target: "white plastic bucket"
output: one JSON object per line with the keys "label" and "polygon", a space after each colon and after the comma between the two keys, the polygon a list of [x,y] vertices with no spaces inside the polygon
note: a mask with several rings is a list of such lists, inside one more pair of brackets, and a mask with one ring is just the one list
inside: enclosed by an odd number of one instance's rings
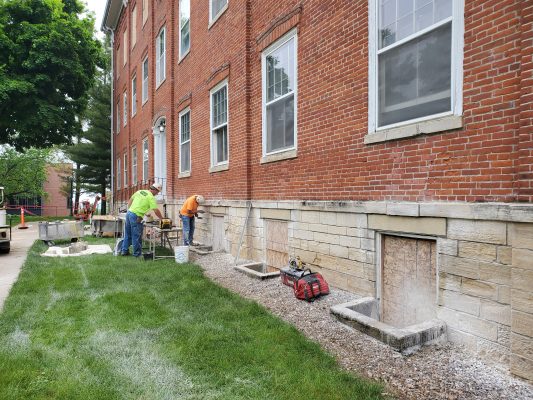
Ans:
{"label": "white plastic bucket", "polygon": [[1,211],[0,209],[0,226],[7,225],[6,220],[6,210],[2,209]]}
{"label": "white plastic bucket", "polygon": [[174,246],[174,251],[175,259],[177,263],[185,263],[189,261],[189,247],[187,246],[176,246],[175,248]]}

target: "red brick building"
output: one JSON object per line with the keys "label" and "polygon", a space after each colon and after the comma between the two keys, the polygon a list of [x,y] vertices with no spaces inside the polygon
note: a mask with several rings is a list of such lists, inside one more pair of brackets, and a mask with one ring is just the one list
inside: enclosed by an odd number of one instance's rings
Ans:
{"label": "red brick building", "polygon": [[[155,180],[164,182],[164,195],[172,217],[188,194],[201,193],[207,198],[208,217],[197,227],[200,240],[220,249],[276,267],[284,265],[289,255],[297,255],[324,275],[335,286],[379,299],[382,316],[390,315],[408,303],[409,284],[421,285],[432,315],[446,321],[449,338],[510,367],[514,373],[533,380],[533,206],[533,0],[386,0],[320,1],[316,0],[264,2],[228,0],[193,1],[189,0],[108,0],[104,26],[113,36],[113,188],[115,205],[125,202],[142,183]],[[427,282],[408,280],[410,264],[430,272]],[[246,240],[238,249],[242,231]]]}

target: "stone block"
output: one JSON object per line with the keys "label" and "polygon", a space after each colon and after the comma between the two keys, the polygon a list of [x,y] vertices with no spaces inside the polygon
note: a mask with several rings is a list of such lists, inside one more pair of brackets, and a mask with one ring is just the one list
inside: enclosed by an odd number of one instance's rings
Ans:
{"label": "stone block", "polygon": [[361,262],[366,262],[366,251],[361,249],[356,249],[350,248],[349,250],[349,254],[348,258],[351,260],[353,260]]}
{"label": "stone block", "polygon": [[511,304],[511,289],[509,286],[505,286],[501,285],[502,286],[498,286],[498,302],[504,304]]}
{"label": "stone block", "polygon": [[449,274],[441,272],[439,275],[439,288],[452,291],[456,291],[457,292],[461,290],[462,277],[458,276]]}
{"label": "stone block", "polygon": [[347,228],[346,236],[347,234],[347,236],[363,238],[364,237],[366,237],[366,233],[367,229],[359,228]]}
{"label": "stone block", "polygon": [[329,245],[329,254],[336,257],[347,258],[349,257],[349,248],[347,247],[336,245]]}
{"label": "stone block", "polygon": [[533,360],[520,356],[516,354],[511,354],[511,367],[510,372],[520,377],[533,382]]}
{"label": "stone block", "polygon": [[449,239],[438,238],[437,243],[438,253],[453,256],[457,256],[458,254],[458,241]]}
{"label": "stone block", "polygon": [[508,246],[497,246],[497,256],[496,261],[499,263],[507,265],[511,265],[512,263],[512,247]]}
{"label": "stone block", "polygon": [[368,227],[371,229],[389,231],[410,233],[439,236],[446,236],[446,220],[441,218],[422,218],[397,216],[377,215],[372,214],[368,216]]}
{"label": "stone block", "polygon": [[479,262],[479,278],[484,281],[496,283],[503,285],[511,285],[511,267],[507,265],[493,263]]}
{"label": "stone block", "polygon": [[386,207],[386,211],[387,215],[405,216],[418,217],[419,215],[419,203],[413,202],[387,202]]}
{"label": "stone block", "polygon": [[320,212],[318,211],[301,211],[300,216],[300,220],[301,222],[314,223],[320,223]]}
{"label": "stone block", "polygon": [[529,337],[533,337],[533,314],[527,313],[522,312],[513,310],[511,317],[511,328],[513,333],[517,333]]}
{"label": "stone block", "polygon": [[477,346],[477,354],[481,357],[502,365],[509,365],[510,360],[511,352],[509,348],[494,342],[481,339],[479,339]]}
{"label": "stone block", "polygon": [[512,263],[513,267],[525,269],[533,271],[533,250],[524,249],[516,248],[512,248]]}
{"label": "stone block", "polygon": [[439,295],[439,305],[455,310],[464,312],[475,316],[479,316],[481,302],[479,298],[466,295],[456,292],[449,291],[445,290],[440,290]]}
{"label": "stone block", "polygon": [[365,239],[361,239],[361,248],[365,250],[374,251],[375,251],[375,241],[374,239],[364,238]]}
{"label": "stone block", "polygon": [[349,276],[347,280],[347,290],[362,296],[370,296],[375,297],[376,293],[376,289],[375,282],[370,281],[366,279],[353,276]]}
{"label": "stone block", "polygon": [[331,244],[338,244],[339,242],[339,237],[336,235],[318,232],[313,232],[313,239],[318,242],[326,243]]}
{"label": "stone block", "polygon": [[316,223],[307,223],[309,231],[316,232],[324,233],[328,233],[329,228],[327,225]]}
{"label": "stone block", "polygon": [[306,230],[293,229],[293,237],[297,239],[308,240],[314,240],[314,236],[313,232]]}
{"label": "stone block", "polygon": [[440,266],[440,270],[447,273],[473,279],[479,279],[479,262],[475,260],[468,259],[459,257],[455,257],[442,254],[439,256]]}
{"label": "stone block", "polygon": [[291,215],[290,210],[280,209],[261,209],[260,212],[260,218],[265,219],[281,220],[290,221],[291,219]]}
{"label": "stone block", "polygon": [[533,224],[529,223],[514,223],[509,225],[509,244],[516,248],[533,249]]}
{"label": "stone block", "polygon": [[504,325],[509,326],[511,325],[511,305],[505,305],[495,302],[485,300],[481,302],[481,308],[480,317],[487,320],[497,322]]}
{"label": "stone block", "polygon": [[511,349],[512,353],[517,354],[529,359],[533,360],[533,338],[514,333],[512,333],[510,339],[511,345]]}
{"label": "stone block", "polygon": [[529,290],[525,291],[512,288],[511,291],[511,301],[512,309],[517,311],[530,312],[533,310],[533,293],[530,288]]}
{"label": "stone block", "polygon": [[474,280],[463,277],[461,285],[461,292],[471,295],[493,300],[497,300],[498,296],[498,287],[495,283],[483,282],[478,280]]}
{"label": "stone block", "polygon": [[498,325],[493,322],[484,320],[468,314],[443,307],[438,307],[437,312],[437,317],[443,320],[453,328],[460,330],[491,341],[496,342],[498,333]]}
{"label": "stone block", "polygon": [[316,270],[322,274],[324,278],[328,283],[328,285],[334,287],[339,288],[344,290],[348,290],[347,280],[350,279],[347,275],[339,272],[323,269],[317,268]]}
{"label": "stone block", "polygon": [[343,213],[338,213],[336,226],[342,226],[350,228],[366,228],[368,225],[367,218],[367,214]]}
{"label": "stone block", "polygon": [[361,238],[357,237],[347,236],[339,236],[339,245],[354,248],[361,248]]}
{"label": "stone block", "polygon": [[512,268],[512,288],[531,292],[533,289],[533,270],[528,270],[516,268]]}
{"label": "stone block", "polygon": [[337,214],[339,213],[328,211],[320,211],[319,214],[319,220],[321,224],[327,225],[331,225],[336,226],[337,224]]}
{"label": "stone block", "polygon": [[453,239],[486,243],[498,244],[507,245],[507,228],[506,223],[493,221],[481,221],[457,219],[448,219],[447,236],[449,239]]}
{"label": "stone block", "polygon": [[447,335],[450,342],[462,345],[476,352],[477,348],[478,338],[473,335],[451,327],[447,325]]}
{"label": "stone block", "polygon": [[347,229],[346,227],[336,226],[327,225],[327,233],[341,236],[339,235],[345,236],[347,231]]}
{"label": "stone block", "polygon": [[461,257],[480,260],[489,261],[495,261],[497,256],[497,249],[496,245],[484,243],[475,242],[459,241],[458,246],[459,247],[458,254]]}
{"label": "stone block", "polygon": [[420,203],[419,210],[421,216],[433,217],[456,218],[460,218],[469,219],[473,218],[474,214],[473,209],[471,204],[463,203],[441,202],[432,202],[428,203]]}

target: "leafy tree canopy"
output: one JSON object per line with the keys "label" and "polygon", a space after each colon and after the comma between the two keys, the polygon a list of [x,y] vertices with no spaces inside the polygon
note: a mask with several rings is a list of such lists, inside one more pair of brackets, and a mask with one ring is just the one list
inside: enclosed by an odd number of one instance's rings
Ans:
{"label": "leafy tree canopy", "polygon": [[80,132],[81,126],[78,116],[86,104],[86,93],[91,86],[96,72],[96,66],[102,62],[100,42],[93,37],[94,25],[94,18],[91,14],[83,16],[84,7],[79,0],[0,0],[0,143],[10,144],[19,150],[33,146],[43,148],[58,144],[69,143],[72,137]]}
{"label": "leafy tree canopy", "polygon": [[0,186],[4,187],[6,196],[14,196],[18,195],[23,196],[38,197],[44,195],[43,186],[47,178],[47,174],[46,167],[52,159],[52,149],[39,149],[31,148],[22,153],[17,151],[11,147],[4,147],[0,149]]}

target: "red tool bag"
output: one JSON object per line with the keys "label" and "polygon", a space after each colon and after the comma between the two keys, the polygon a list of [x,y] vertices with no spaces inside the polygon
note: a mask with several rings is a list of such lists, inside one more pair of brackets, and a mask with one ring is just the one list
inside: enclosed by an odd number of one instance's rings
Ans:
{"label": "red tool bag", "polygon": [[291,266],[283,268],[280,271],[280,276],[282,283],[288,286],[293,287],[295,282],[302,277],[305,271],[308,271],[308,269],[304,269],[296,268],[295,268]]}
{"label": "red tool bag", "polygon": [[329,286],[320,273],[313,273],[307,269],[305,274],[295,282],[293,287],[296,298],[304,300],[311,302],[317,298],[321,296],[329,294]]}

